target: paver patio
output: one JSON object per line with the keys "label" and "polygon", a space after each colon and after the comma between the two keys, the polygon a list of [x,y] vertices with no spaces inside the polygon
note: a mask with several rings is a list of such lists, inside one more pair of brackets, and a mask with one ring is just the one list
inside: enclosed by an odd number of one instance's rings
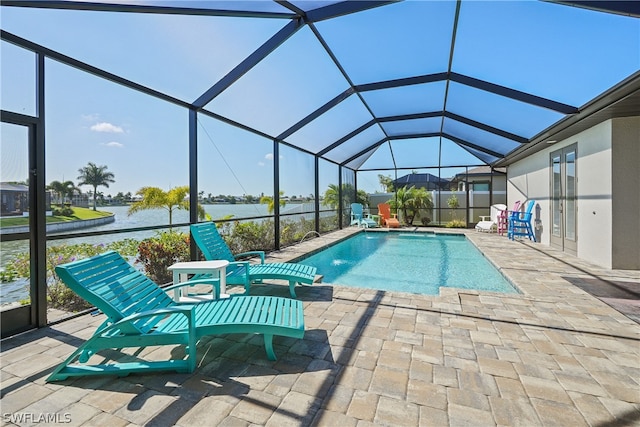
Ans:
{"label": "paver patio", "polygon": [[[84,378],[48,384],[43,380],[64,358],[102,322],[103,316],[86,315],[3,341],[1,355],[2,425],[34,425],[41,421],[87,426],[172,425],[364,426],[368,425],[409,426],[481,426],[504,425],[591,426],[640,425],[640,338],[639,311],[640,272],[604,269],[542,245],[511,240],[496,235],[467,231],[467,235],[523,293],[503,294],[444,288],[438,297],[318,284],[297,288],[298,297],[304,301],[306,329],[304,340],[273,338],[278,361],[267,360],[260,337],[241,335],[213,336],[198,343],[199,366],[193,374],[163,374]],[[271,260],[287,260],[356,231],[348,228],[270,255]],[[254,286],[255,293],[288,296],[288,286]],[[154,348],[141,350],[147,358],[173,351],[178,356],[183,349]]]}

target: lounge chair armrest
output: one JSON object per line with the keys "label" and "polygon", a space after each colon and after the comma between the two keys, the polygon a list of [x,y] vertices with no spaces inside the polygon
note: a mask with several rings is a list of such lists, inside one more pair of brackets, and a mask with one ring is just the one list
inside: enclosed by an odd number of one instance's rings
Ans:
{"label": "lounge chair armrest", "polygon": [[483,221],[490,221],[486,218],[490,218],[490,216],[479,216],[480,220]]}
{"label": "lounge chair armrest", "polygon": [[114,323],[109,325],[99,332],[103,335],[109,333],[112,329],[117,329],[126,334],[131,334],[135,335],[140,334],[140,330],[132,323],[146,318],[159,317],[164,317],[175,314],[181,314],[187,317],[190,327],[189,325],[190,334],[195,333],[195,324],[194,305],[183,305],[181,306],[177,306],[144,311],[125,317]]}
{"label": "lounge chair armrest", "polygon": [[230,266],[241,266],[247,269],[249,268],[250,262],[248,261],[233,261],[235,262],[230,262],[228,267],[227,268]]}
{"label": "lounge chair armrest", "polygon": [[250,257],[257,255],[259,255],[261,260],[260,264],[264,264],[265,260],[265,252],[263,251],[249,251],[247,252],[241,253],[234,255],[235,259]]}

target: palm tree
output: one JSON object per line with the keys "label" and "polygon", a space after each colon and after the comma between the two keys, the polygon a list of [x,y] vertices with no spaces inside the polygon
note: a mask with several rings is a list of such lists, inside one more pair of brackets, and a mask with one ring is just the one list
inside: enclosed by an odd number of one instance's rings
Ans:
{"label": "palm tree", "polygon": [[358,190],[356,194],[356,202],[361,204],[364,206],[368,206],[369,204],[369,197],[366,191],[364,190]]}
{"label": "palm tree", "polygon": [[397,190],[395,199],[389,200],[391,207],[402,213],[401,218],[407,225],[412,225],[414,219],[419,212],[423,209],[431,212],[434,206],[430,195],[425,188],[415,188],[415,186],[409,187],[405,186]]}
{"label": "palm tree", "polygon": [[65,197],[67,197],[71,200],[73,199],[73,195],[79,192],[79,190],[72,181],[67,181],[61,182],[54,179],[46,188],[56,193],[58,199],[60,204],[64,204]]}
{"label": "palm tree", "polygon": [[[327,189],[324,194],[323,203],[333,209],[337,209],[339,204],[339,187],[335,184],[329,184]],[[349,206],[351,202],[350,197],[354,191],[353,185],[349,184],[343,184],[342,198],[343,208]],[[358,190],[355,195],[355,202],[367,207],[369,204],[369,197],[365,190]]]}
{"label": "palm tree", "polygon": [[329,184],[328,188],[325,191],[323,200],[324,204],[328,206],[333,209],[337,209],[339,202],[339,188],[337,184]]}
{"label": "palm tree", "polygon": [[384,192],[392,192],[394,188],[393,179],[389,176],[385,176],[381,174],[378,175],[379,182]]}
{"label": "palm tree", "polygon": [[395,197],[389,201],[391,208],[395,209],[398,213],[402,213],[401,218],[402,221],[410,225],[413,219],[409,213],[409,209],[411,208],[412,204],[412,191],[415,187],[414,186],[410,187],[404,186],[404,187],[397,189]]}
{"label": "palm tree", "polygon": [[[434,206],[431,194],[424,188],[415,188],[412,192],[410,207],[412,217],[421,216],[424,225],[428,224],[431,220],[431,214]],[[426,215],[423,216],[423,210],[426,211]]]}
{"label": "palm tree", "polygon": [[[274,212],[275,204],[273,198],[274,197],[263,195],[260,199],[260,204],[266,204],[267,206],[268,213],[270,214]],[[280,197],[279,201],[280,207],[284,207],[286,204],[286,200],[285,200],[281,197],[284,196],[284,191],[281,190],[279,193]]]}
{"label": "palm tree", "polygon": [[[190,205],[190,201],[187,197],[189,190],[189,186],[182,186],[171,189],[167,192],[157,187],[143,187],[135,194],[142,195],[142,200],[132,203],[128,210],[128,215],[144,210],[155,209],[166,209],[169,214],[169,225],[172,226],[172,217],[174,209],[185,210],[189,210]],[[198,204],[197,207],[199,219],[206,219],[207,215],[202,205]]]}
{"label": "palm tree", "polygon": [[77,179],[80,180],[79,185],[91,185],[93,188],[94,199],[93,197],[93,210],[96,211],[96,201],[97,187],[102,186],[109,187],[109,183],[114,183],[114,173],[107,171],[107,166],[98,166],[90,161],[87,166],[79,169],[80,174]]}

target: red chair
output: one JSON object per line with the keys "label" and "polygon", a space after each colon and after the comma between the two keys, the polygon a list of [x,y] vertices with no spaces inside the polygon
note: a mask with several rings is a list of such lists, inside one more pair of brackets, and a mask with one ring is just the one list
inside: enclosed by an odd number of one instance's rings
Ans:
{"label": "red chair", "polygon": [[399,228],[400,224],[397,218],[397,214],[391,214],[390,209],[390,205],[386,203],[378,204],[379,215],[382,219],[383,226],[394,228]]}

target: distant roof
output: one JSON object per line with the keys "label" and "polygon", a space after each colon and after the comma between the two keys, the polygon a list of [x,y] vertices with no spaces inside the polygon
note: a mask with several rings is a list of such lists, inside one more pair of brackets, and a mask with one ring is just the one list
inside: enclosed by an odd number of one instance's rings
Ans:
{"label": "distant roof", "polygon": [[397,179],[392,182],[396,185],[421,184],[427,182],[432,182],[438,184],[448,183],[450,181],[448,179],[442,178],[429,173],[411,173]]}
{"label": "distant roof", "polygon": [[461,176],[469,176],[474,175],[476,176],[481,175],[502,174],[506,174],[506,168],[494,168],[492,172],[491,166],[480,166],[473,168],[469,169],[466,173],[460,173],[456,174],[456,177]]}
{"label": "distant roof", "polygon": [[29,187],[27,185],[23,184],[14,183],[0,182],[0,191],[14,191],[27,192],[29,191]]}

